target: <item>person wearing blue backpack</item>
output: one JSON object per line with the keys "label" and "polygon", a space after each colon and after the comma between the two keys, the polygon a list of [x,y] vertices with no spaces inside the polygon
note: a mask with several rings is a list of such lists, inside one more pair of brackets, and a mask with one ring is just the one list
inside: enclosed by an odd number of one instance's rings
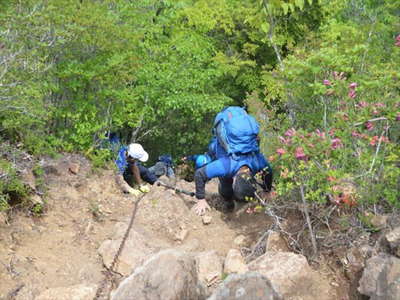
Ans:
{"label": "person wearing blue backpack", "polygon": [[148,154],[139,143],[133,143],[128,146],[124,146],[119,150],[117,158],[115,161],[119,172],[116,178],[118,184],[124,193],[129,193],[137,196],[141,193],[149,192],[149,187],[143,182],[146,182],[152,185],[158,180],[157,176],[143,165],[142,162],[146,162],[150,156]]}
{"label": "person wearing blue backpack", "polygon": [[256,120],[246,112],[242,107],[232,106],[224,109],[216,116],[213,129],[213,136],[208,147],[213,160],[195,171],[195,182],[197,203],[194,207],[195,214],[202,215],[210,208],[205,198],[205,188],[206,182],[215,177],[219,177],[219,194],[223,197],[226,202],[228,209],[234,209],[234,200],[241,201],[247,201],[254,197],[258,185],[264,192],[270,192],[272,185],[272,167],[264,156],[260,151],[258,138],[259,126]]}

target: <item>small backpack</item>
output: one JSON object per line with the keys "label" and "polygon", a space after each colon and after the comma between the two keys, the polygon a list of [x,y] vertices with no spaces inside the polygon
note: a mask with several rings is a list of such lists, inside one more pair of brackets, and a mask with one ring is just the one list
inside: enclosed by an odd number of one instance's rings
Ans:
{"label": "small backpack", "polygon": [[170,177],[171,173],[173,174],[173,163],[172,156],[168,154],[165,154],[158,157],[158,160],[155,165],[149,168],[149,170],[155,174],[158,177],[165,175],[169,177]]}
{"label": "small backpack", "polygon": [[240,154],[246,154],[259,151],[259,146],[257,138],[259,131],[259,125],[255,118],[249,115],[243,108],[236,106],[229,106],[218,113],[214,121],[214,125],[213,130],[218,142],[226,152],[229,155],[234,156]]}
{"label": "small backpack", "polygon": [[163,154],[165,155],[162,155],[158,157],[158,161],[161,162],[165,163],[168,167],[172,167],[173,165],[172,156],[168,154]]}

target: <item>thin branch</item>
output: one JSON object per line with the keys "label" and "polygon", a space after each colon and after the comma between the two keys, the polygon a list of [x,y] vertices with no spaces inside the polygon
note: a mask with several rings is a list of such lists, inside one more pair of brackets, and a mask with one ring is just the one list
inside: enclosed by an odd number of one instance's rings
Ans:
{"label": "thin branch", "polygon": [[315,236],[313,232],[313,230],[309,214],[307,202],[306,202],[304,194],[304,187],[301,183],[300,188],[301,196],[304,207],[304,212],[306,217],[306,221],[309,229],[310,236],[313,249],[313,255],[314,257],[317,253],[317,246]]}
{"label": "thin branch", "polygon": [[382,138],[384,134],[385,130],[384,132],[383,130],[380,136],[377,148],[369,170],[368,173],[371,173],[376,160],[377,156],[379,152],[382,140]]}
{"label": "thin branch", "polygon": [[[379,117],[377,118],[371,119],[366,121],[367,122],[374,122],[382,120],[387,120],[387,118],[385,117]],[[353,126],[359,126],[365,124],[365,121],[363,122],[359,122],[354,124]]]}

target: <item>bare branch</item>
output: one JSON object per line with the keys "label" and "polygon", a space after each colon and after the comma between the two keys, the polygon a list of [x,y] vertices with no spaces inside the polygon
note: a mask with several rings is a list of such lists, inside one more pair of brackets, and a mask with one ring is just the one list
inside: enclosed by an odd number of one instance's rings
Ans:
{"label": "bare branch", "polygon": [[309,230],[311,240],[313,248],[313,255],[314,257],[317,253],[317,245],[311,222],[310,219],[307,202],[306,202],[304,194],[304,187],[301,183],[300,188],[301,196],[304,207],[304,211],[306,218],[307,223]]}
{"label": "bare branch", "polygon": [[354,124],[353,126],[359,126],[365,124],[365,122],[374,122],[382,120],[387,120],[387,118],[385,117],[380,117],[372,119],[371,119],[364,122],[359,122]]}
{"label": "bare branch", "polygon": [[382,131],[381,136],[380,134],[379,140],[375,154],[369,169],[368,173],[371,173],[376,160],[377,156],[379,152],[382,140],[383,134],[384,136],[385,131]]}

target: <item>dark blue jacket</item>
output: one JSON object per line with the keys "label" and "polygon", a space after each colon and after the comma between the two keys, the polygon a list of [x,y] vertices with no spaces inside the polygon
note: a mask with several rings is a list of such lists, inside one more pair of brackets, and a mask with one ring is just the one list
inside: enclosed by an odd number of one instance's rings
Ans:
{"label": "dark blue jacket", "polygon": [[[135,164],[138,168],[140,173],[140,177],[146,182],[152,185],[158,180],[157,176],[147,168],[140,163],[139,161],[135,161]],[[131,169],[129,168],[127,168],[126,171],[126,172]],[[129,163],[128,164],[129,166]]]}
{"label": "dark blue jacket", "polygon": [[262,153],[255,153],[240,155],[235,157],[235,160],[230,156],[222,156],[203,167],[196,170],[195,175],[196,194],[196,198],[201,199],[205,199],[205,186],[206,182],[212,178],[218,177],[229,178],[233,178],[241,167],[245,165],[249,167],[253,176],[257,173],[262,170],[267,169],[268,172],[272,172],[272,169],[269,163]]}
{"label": "dark blue jacket", "polygon": [[[125,176],[123,177],[125,178],[132,176],[133,176],[130,166],[126,158],[126,155],[127,147],[125,146],[120,149],[118,156],[115,162],[120,174]],[[151,184],[153,184],[158,180],[157,176],[139,162],[140,161],[135,161],[135,166],[136,164],[138,168],[140,173],[140,177],[145,181]]]}

